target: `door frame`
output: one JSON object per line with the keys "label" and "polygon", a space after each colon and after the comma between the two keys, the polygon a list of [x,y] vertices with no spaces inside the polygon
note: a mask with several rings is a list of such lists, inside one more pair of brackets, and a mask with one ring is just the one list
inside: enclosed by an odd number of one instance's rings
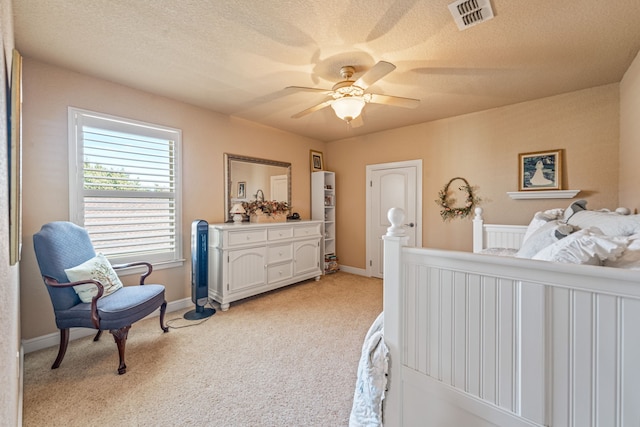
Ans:
{"label": "door frame", "polygon": [[416,210],[415,214],[416,222],[416,237],[415,239],[416,247],[422,247],[422,212],[423,208],[422,203],[422,159],[411,160],[378,164],[366,165],[366,240],[365,244],[366,248],[366,259],[365,263],[366,267],[365,271],[368,277],[372,277],[370,261],[371,259],[371,246],[373,243],[370,238],[371,224],[372,201],[371,192],[371,175],[373,171],[388,169],[398,169],[412,167],[416,167],[416,192],[415,196],[416,204]]}

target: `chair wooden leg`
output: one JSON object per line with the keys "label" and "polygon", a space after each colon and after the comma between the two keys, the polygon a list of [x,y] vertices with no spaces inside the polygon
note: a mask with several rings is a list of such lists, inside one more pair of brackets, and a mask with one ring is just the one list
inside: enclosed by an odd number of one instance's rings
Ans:
{"label": "chair wooden leg", "polygon": [[69,336],[69,329],[60,329],[60,338],[59,351],[57,357],[52,365],[51,369],[57,369],[60,365],[65,355],[68,346]]}
{"label": "chair wooden leg", "polygon": [[169,331],[169,329],[168,327],[164,325],[164,320],[167,304],[166,300],[161,306],[160,311],[160,324],[161,328],[165,333]]}
{"label": "chair wooden leg", "polygon": [[103,331],[102,330],[98,330],[97,334],[96,335],[93,340],[95,342],[99,340],[101,336]]}
{"label": "chair wooden leg", "polygon": [[125,346],[128,334],[128,332],[131,327],[131,325],[119,329],[111,330],[109,331],[113,336],[118,348],[119,356],[119,361],[118,374],[122,375],[122,374],[126,373],[125,354]]}

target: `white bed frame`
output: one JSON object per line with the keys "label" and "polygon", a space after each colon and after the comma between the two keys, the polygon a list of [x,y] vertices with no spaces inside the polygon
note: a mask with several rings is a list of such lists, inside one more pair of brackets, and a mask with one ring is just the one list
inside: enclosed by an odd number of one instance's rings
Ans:
{"label": "white bed frame", "polygon": [[477,253],[486,248],[496,248],[519,249],[521,245],[527,229],[527,225],[507,225],[485,224],[482,217],[483,209],[479,207],[475,209],[475,215],[473,219],[473,252]]}
{"label": "white bed frame", "polygon": [[[404,214],[400,209],[391,209],[388,216],[392,224],[384,240],[384,334],[389,353],[389,383],[384,405],[384,426],[395,426],[636,426],[640,425],[640,278],[638,272],[601,267],[559,264],[523,259],[459,252],[406,247],[408,239],[402,229]],[[483,225],[480,211],[474,220],[474,236],[493,246],[518,247],[526,227]],[[483,246],[475,241],[474,252]]]}

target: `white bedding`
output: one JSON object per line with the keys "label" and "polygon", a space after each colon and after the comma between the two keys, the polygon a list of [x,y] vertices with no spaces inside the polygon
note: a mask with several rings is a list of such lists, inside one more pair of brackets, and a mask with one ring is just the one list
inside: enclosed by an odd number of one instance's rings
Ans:
{"label": "white bedding", "polygon": [[572,203],[567,209],[558,208],[536,213],[529,224],[519,250],[500,248],[485,248],[480,253],[489,255],[508,256],[563,263],[596,265],[629,269],[640,269],[640,215],[628,215],[628,210],[619,209],[614,212],[608,211],[586,211],[586,201],[580,200]]}
{"label": "white bedding", "polygon": [[386,391],[389,353],[383,339],[383,313],[381,313],[372,324],[366,335],[363,345],[357,373],[357,379],[352,409],[349,422],[349,427],[375,427],[382,426],[382,404]]}

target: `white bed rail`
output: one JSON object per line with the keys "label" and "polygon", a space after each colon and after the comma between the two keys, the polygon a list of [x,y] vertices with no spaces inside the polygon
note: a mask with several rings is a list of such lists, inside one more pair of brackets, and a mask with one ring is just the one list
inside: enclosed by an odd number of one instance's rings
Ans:
{"label": "white bed rail", "polygon": [[507,225],[485,224],[482,216],[483,212],[482,208],[478,207],[474,209],[475,215],[473,219],[473,252],[477,253],[487,248],[497,248],[520,249],[528,226],[516,225]]}
{"label": "white bed rail", "polygon": [[384,239],[384,284],[385,340],[390,352],[389,388],[384,407],[385,426],[456,426],[460,425],[539,426],[640,426],[640,278],[637,272],[600,267],[557,264],[513,258],[405,247],[407,240],[401,232],[402,210],[392,209],[388,215],[392,225]]}

